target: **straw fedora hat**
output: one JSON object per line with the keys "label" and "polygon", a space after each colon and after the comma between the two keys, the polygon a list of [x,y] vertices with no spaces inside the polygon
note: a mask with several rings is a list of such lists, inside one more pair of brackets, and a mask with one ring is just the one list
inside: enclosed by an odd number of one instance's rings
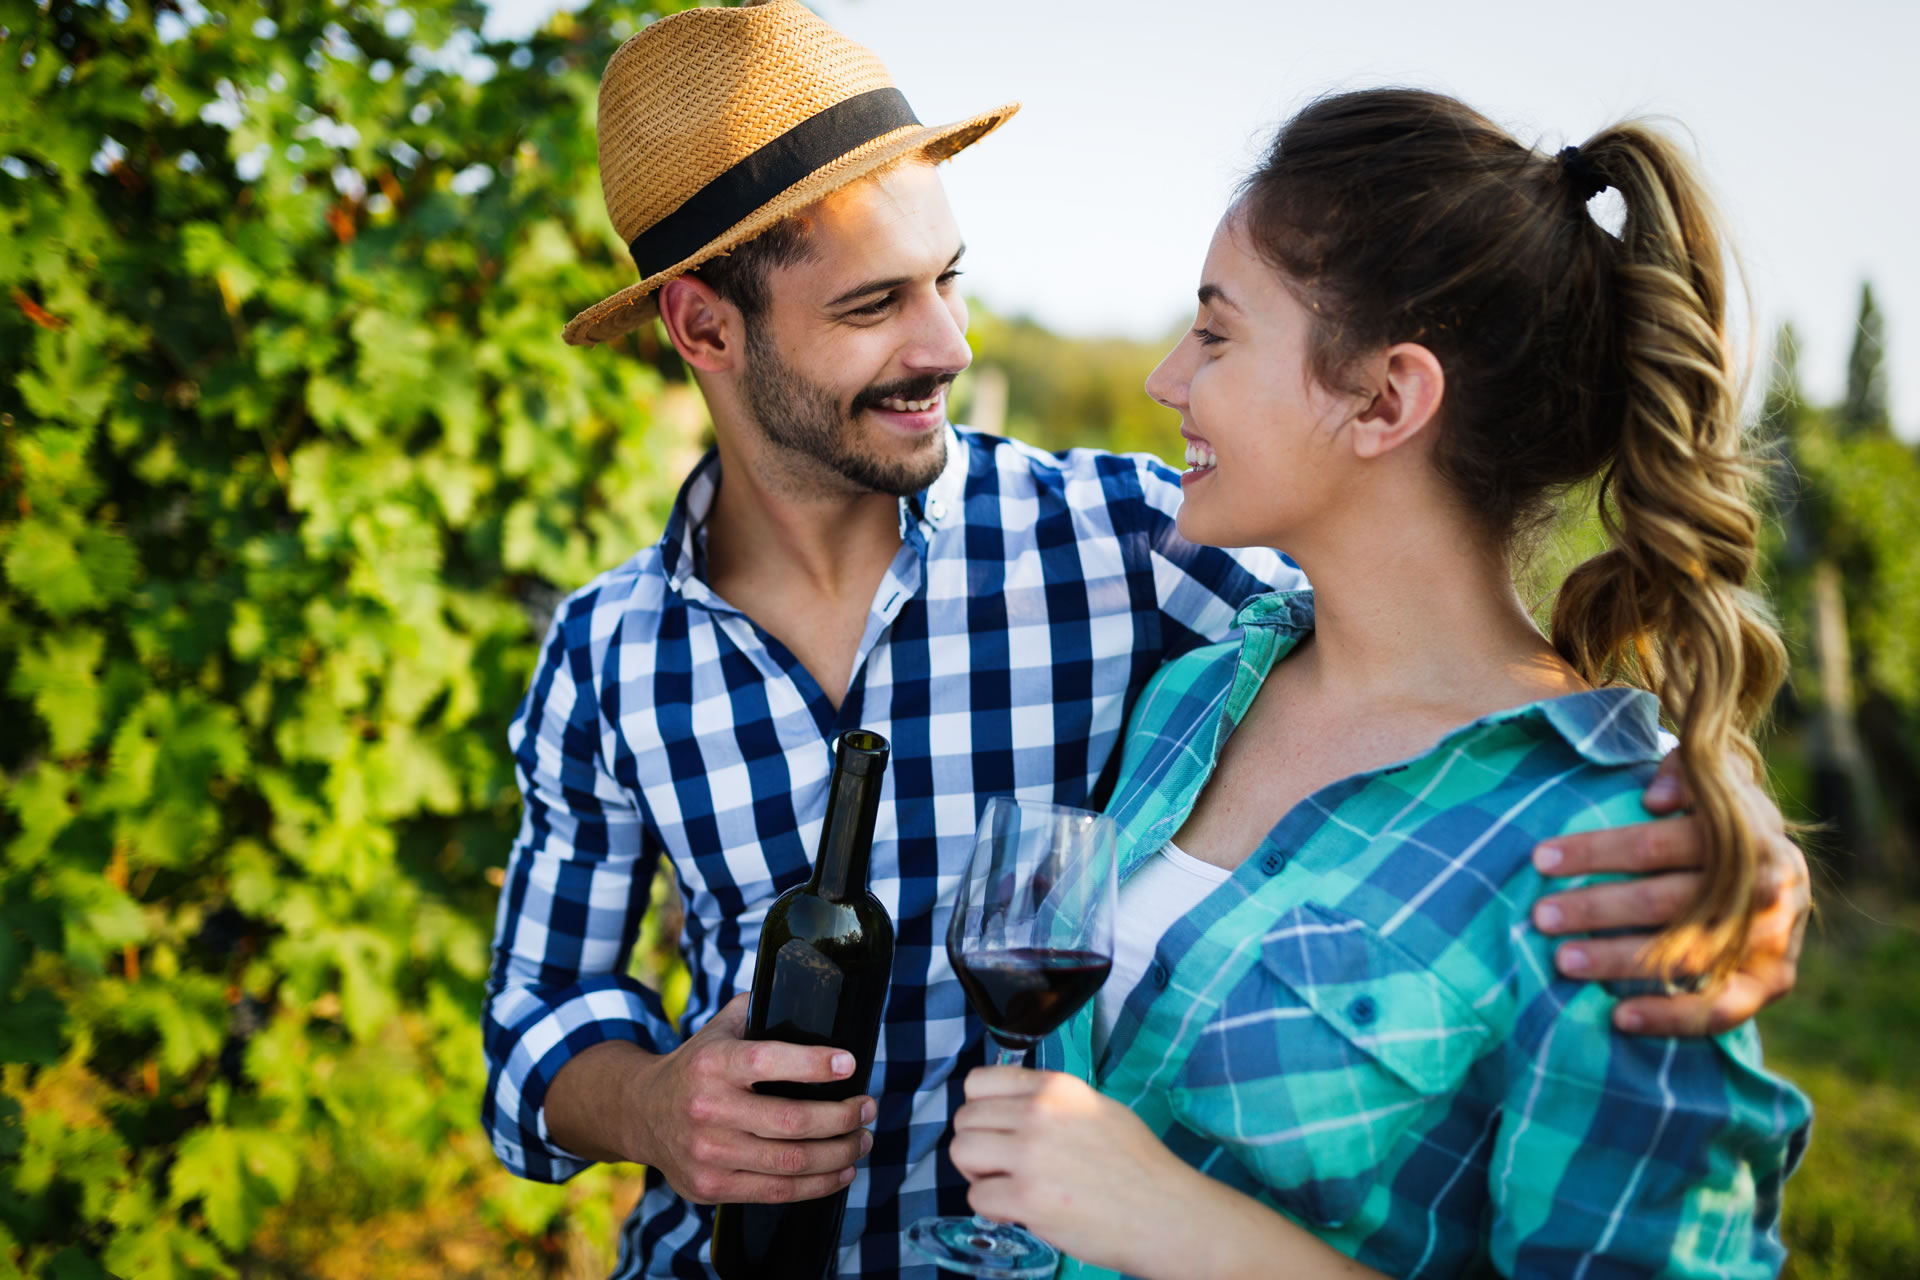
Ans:
{"label": "straw fedora hat", "polygon": [[601,80],[598,110],[598,153],[603,192],[613,226],[632,253],[641,280],[575,316],[562,331],[566,342],[581,346],[609,340],[650,321],[657,313],[656,290],[670,280],[766,231],[783,218],[903,157],[921,152],[942,161],[986,135],[1019,109],[1014,102],[957,123],[922,126],[878,58],[793,0],[757,0],[739,8],[695,8],[653,23],[625,42],[611,58]]}

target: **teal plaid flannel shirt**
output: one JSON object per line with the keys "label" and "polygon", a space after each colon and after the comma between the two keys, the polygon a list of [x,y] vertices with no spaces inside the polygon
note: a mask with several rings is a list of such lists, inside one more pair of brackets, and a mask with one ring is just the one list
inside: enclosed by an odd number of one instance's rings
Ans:
{"label": "teal plaid flannel shirt", "polygon": [[[1222,886],[1167,932],[1096,1063],[1088,1008],[1046,1045],[1041,1061],[1079,1075],[1136,1111],[1186,1162],[1280,1210],[1350,1256],[1394,1276],[1774,1276],[1785,1259],[1778,1232],[1782,1184],[1802,1154],[1811,1122],[1805,1096],[1765,1070],[1751,1025],[1711,1039],[1628,1038],[1609,1031],[1614,997],[1602,986],[1560,979],[1527,914],[1544,887],[1529,858],[1536,842],[1557,835],[1647,820],[1639,798],[1661,754],[1656,701],[1639,690],[1603,689],[1500,712],[1454,732],[1423,757],[1334,783],[1296,806]],[[1171,662],[1146,689],[1129,725],[1114,803],[1123,876],[1179,830],[1211,771],[1222,743],[1273,666],[1313,627],[1310,591],[1261,595],[1241,609],[1242,637]],[[1063,1277],[1110,1274],[1070,1258]]]}

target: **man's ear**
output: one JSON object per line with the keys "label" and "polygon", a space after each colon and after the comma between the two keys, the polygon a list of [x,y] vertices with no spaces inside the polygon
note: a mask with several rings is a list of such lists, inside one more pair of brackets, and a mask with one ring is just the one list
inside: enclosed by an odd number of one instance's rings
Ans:
{"label": "man's ear", "polygon": [[1413,439],[1436,422],[1444,392],[1445,376],[1440,362],[1429,349],[1417,343],[1400,343],[1388,348],[1375,366],[1378,378],[1373,399],[1353,420],[1355,454],[1363,459],[1383,456]]}
{"label": "man's ear", "polygon": [[692,276],[681,276],[667,282],[660,290],[658,302],[661,317],[674,348],[691,367],[706,372],[725,372],[736,367],[744,355],[744,321],[737,307],[719,296],[708,284]]}

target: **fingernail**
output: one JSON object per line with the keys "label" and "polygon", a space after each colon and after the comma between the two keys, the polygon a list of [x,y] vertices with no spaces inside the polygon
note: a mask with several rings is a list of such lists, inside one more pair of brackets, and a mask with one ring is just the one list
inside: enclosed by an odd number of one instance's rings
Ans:
{"label": "fingernail", "polygon": [[1533,858],[1536,868],[1543,872],[1550,872],[1560,866],[1564,857],[1562,849],[1558,846],[1549,844],[1538,847],[1534,852]]}
{"label": "fingernail", "polygon": [[851,1166],[842,1170],[840,1174],[840,1181],[844,1184],[851,1182],[855,1175],[855,1170]]}
{"label": "fingernail", "polygon": [[855,1062],[852,1055],[845,1053],[836,1053],[831,1060],[831,1068],[834,1074],[838,1076],[850,1075],[854,1071]]}
{"label": "fingernail", "polygon": [[871,1132],[863,1129],[861,1132],[861,1152],[863,1156],[871,1151],[874,1141],[874,1137]]}
{"label": "fingernail", "polygon": [[1654,805],[1676,802],[1679,797],[1679,785],[1673,778],[1663,775],[1653,781],[1647,794],[1647,800]]}
{"label": "fingernail", "polygon": [[863,1103],[861,1110],[861,1124],[868,1124],[873,1122],[877,1114],[877,1105],[871,1098]]}
{"label": "fingernail", "polygon": [[1535,911],[1536,924],[1543,930],[1551,931],[1562,926],[1565,921],[1564,913],[1558,905],[1549,902],[1538,905]]}
{"label": "fingernail", "polygon": [[1589,958],[1587,953],[1579,947],[1569,947],[1561,950],[1559,954],[1559,966],[1564,973],[1577,974],[1586,972],[1589,966]]}
{"label": "fingernail", "polygon": [[1644,1025],[1644,1018],[1639,1012],[1629,1009],[1623,1009],[1616,1014],[1616,1023],[1621,1030],[1635,1032],[1641,1030]]}

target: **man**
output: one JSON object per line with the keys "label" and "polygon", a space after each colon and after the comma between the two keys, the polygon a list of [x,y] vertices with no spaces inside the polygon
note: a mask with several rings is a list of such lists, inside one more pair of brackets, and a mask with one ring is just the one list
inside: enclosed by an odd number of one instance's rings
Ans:
{"label": "man", "polygon": [[[614,55],[601,84],[602,188],[643,278],[569,324],[569,341],[602,341],[659,316],[709,404],[718,447],[687,479],[661,542],[574,594],[559,612],[512,734],[526,806],[501,902],[486,1027],[491,1076],[484,1118],[499,1155],[517,1174],[555,1182],[602,1158],[647,1164],[647,1192],[624,1228],[619,1275],[704,1275],[711,1202],[816,1198],[851,1182],[840,1275],[935,1274],[901,1249],[901,1230],[926,1213],[964,1211],[965,1187],[943,1150],[966,1070],[983,1060],[983,1038],[941,950],[952,894],[984,798],[1014,792],[1074,805],[1094,804],[1130,699],[1166,657],[1225,633],[1241,599],[1300,578],[1278,555],[1193,548],[1174,532],[1179,481],[1159,463],[1083,450],[1060,458],[948,427],[945,391],[969,360],[957,276],[964,246],[933,167],[1009,117],[1011,106],[937,129],[918,125],[878,61],[790,0],[751,8],[692,10],[652,25]],[[869,1099],[805,1104],[753,1094],[754,1081],[836,1079],[852,1069],[844,1053],[740,1039],[759,925],[773,896],[806,877],[824,812],[830,741],[852,726],[884,733],[894,746],[872,854],[872,887],[897,922],[895,968]],[[1789,894],[1761,921],[1750,971],[1723,995],[1625,1004],[1651,1030],[1726,1025],[1790,985],[1801,894]],[[680,1029],[623,969],[660,855],[670,858],[684,899],[692,988]],[[1555,871],[1654,870],[1697,863],[1697,830],[1683,820],[1563,844]],[[1691,891],[1687,877],[1671,875],[1549,900],[1563,930],[1659,925]],[[1634,939],[1578,943],[1586,977],[1630,975]],[[1804,866],[1783,839],[1784,883],[1804,883]]]}

